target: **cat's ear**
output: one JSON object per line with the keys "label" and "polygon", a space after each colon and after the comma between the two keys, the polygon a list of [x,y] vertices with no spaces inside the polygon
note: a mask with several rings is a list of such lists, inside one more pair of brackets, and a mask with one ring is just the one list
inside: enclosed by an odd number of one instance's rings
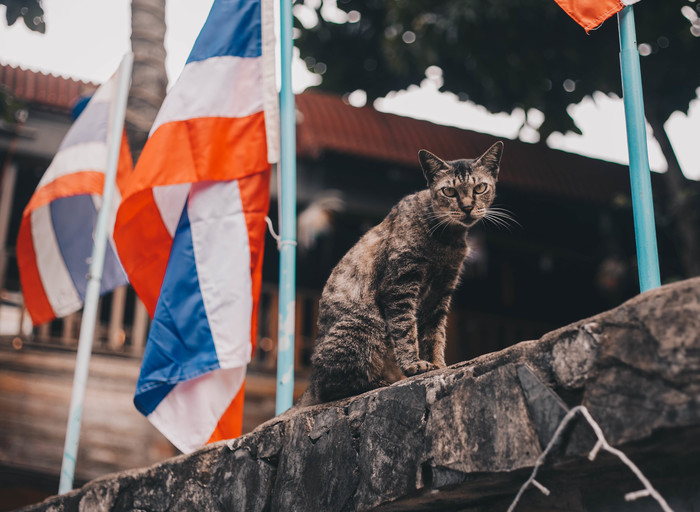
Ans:
{"label": "cat's ear", "polygon": [[418,154],[420,163],[425,177],[429,185],[433,182],[435,175],[441,171],[447,169],[447,164],[442,160],[427,150],[421,149]]}
{"label": "cat's ear", "polygon": [[481,166],[491,173],[494,178],[498,178],[499,167],[504,146],[503,141],[498,141],[490,147],[487,151],[476,160],[474,165]]}

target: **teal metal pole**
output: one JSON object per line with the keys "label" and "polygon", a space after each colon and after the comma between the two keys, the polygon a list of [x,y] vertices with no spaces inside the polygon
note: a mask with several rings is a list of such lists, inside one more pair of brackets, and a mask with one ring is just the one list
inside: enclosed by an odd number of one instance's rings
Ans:
{"label": "teal metal pole", "polygon": [[660,275],[649,164],[648,157],[640,64],[637,45],[633,6],[626,6],[618,14],[621,71],[627,133],[630,168],[630,176],[637,254],[640,288],[641,292],[660,286]]}
{"label": "teal metal pole", "polygon": [[86,390],[89,366],[94,337],[97,313],[109,226],[108,221],[114,194],[115,182],[122,137],[127,100],[133,60],[133,53],[127,53],[120,66],[116,97],[110,128],[110,137],[103,189],[102,206],[98,212],[92,253],[81,324],[73,383],[59,485],[59,495],[72,490],[76,463],[84,399]]}
{"label": "teal metal pole", "polygon": [[279,306],[277,374],[276,414],[280,414],[290,408],[293,401],[294,379],[295,290],[296,240],[296,156],[295,103],[291,81],[291,70],[293,45],[292,30],[292,0],[281,0],[280,6],[281,72],[280,111],[280,164],[278,170],[280,174],[280,188],[278,192],[280,199],[280,240],[279,245],[280,259]]}

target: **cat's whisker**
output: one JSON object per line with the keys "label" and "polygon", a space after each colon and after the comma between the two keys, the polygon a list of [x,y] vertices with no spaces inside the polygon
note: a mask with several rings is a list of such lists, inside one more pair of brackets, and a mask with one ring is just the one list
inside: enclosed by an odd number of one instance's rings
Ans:
{"label": "cat's whisker", "polygon": [[502,215],[494,215],[493,217],[494,219],[498,219],[506,224],[513,225],[522,228],[522,226],[516,219],[509,215],[504,214]]}
{"label": "cat's whisker", "polygon": [[519,225],[518,221],[514,218],[513,213],[506,209],[501,207],[493,207],[493,206],[488,208],[488,212],[492,213],[505,218]]}
{"label": "cat's whisker", "polygon": [[497,220],[509,225],[514,225],[520,227],[522,227],[517,220],[510,216],[506,215],[494,214],[489,214],[491,215],[486,215],[491,219]]}
{"label": "cat's whisker", "polygon": [[444,230],[450,223],[454,222],[455,219],[451,212],[442,212],[441,214],[437,215],[435,220],[439,219],[439,222],[432,227],[429,231],[429,235],[431,236],[436,233],[438,229],[442,228],[444,232]]}
{"label": "cat's whisker", "polygon": [[441,219],[445,217],[447,213],[445,212],[436,212],[428,211],[430,212],[425,212],[423,215],[423,219],[428,221]]}
{"label": "cat's whisker", "polygon": [[427,222],[431,225],[427,233],[431,236],[436,233],[440,229],[445,230],[450,223],[459,222],[462,216],[461,212],[449,211],[444,211],[442,212],[425,212],[422,217]]}
{"label": "cat's whisker", "polygon": [[504,208],[492,206],[487,209],[488,212],[504,216],[517,223],[517,222],[513,216],[512,212]]}
{"label": "cat's whisker", "polygon": [[510,211],[500,207],[490,207],[486,209],[486,213],[482,219],[488,223],[500,228],[504,228],[510,231],[514,225],[522,227],[520,223],[515,219]]}
{"label": "cat's whisker", "polygon": [[492,218],[485,219],[496,227],[506,229],[504,230],[510,231],[512,230],[512,226],[504,221],[500,219]]}
{"label": "cat's whisker", "polygon": [[509,223],[518,224],[516,220],[512,217],[508,215],[495,212],[488,212],[485,217],[487,217],[492,220],[499,221],[509,224]]}
{"label": "cat's whisker", "polygon": [[451,221],[451,219],[447,218],[443,218],[443,219],[434,226],[433,226],[429,232],[429,235],[433,235],[441,226],[443,229],[444,230]]}
{"label": "cat's whisker", "polygon": [[514,223],[517,223],[517,221],[513,216],[506,213],[502,213],[496,212],[493,215],[494,217],[501,218],[505,220],[510,221]]}
{"label": "cat's whisker", "polygon": [[499,219],[491,217],[484,217],[482,220],[495,226],[501,228],[503,228],[509,231],[511,230],[511,226],[503,221]]}
{"label": "cat's whisker", "polygon": [[513,213],[509,211],[511,210],[505,209],[507,208],[492,205],[487,208],[491,211],[500,211],[508,213]]}

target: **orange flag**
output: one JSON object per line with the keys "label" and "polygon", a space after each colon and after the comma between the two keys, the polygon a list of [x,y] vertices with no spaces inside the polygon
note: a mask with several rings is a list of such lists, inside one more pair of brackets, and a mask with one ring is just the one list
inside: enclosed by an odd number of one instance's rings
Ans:
{"label": "orange flag", "polygon": [[572,18],[588,32],[596,28],[609,18],[620,11],[626,6],[635,3],[639,0],[555,0],[560,7]]}

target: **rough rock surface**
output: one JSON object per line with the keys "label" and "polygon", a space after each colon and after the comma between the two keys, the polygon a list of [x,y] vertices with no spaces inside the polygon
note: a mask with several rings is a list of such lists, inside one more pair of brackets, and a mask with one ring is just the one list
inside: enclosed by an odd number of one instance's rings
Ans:
{"label": "rough rock surface", "polygon": [[[379,510],[506,510],[569,407],[584,404],[603,430],[608,441],[630,455],[676,510],[700,510],[700,278],[669,285],[640,295],[617,308],[518,345],[350,399],[300,410],[297,414],[274,419],[243,438],[210,445],[190,455],[174,458],[152,467],[106,476],[70,493],[25,509],[34,511],[181,510],[312,511]],[[547,497],[532,489],[525,494],[517,510],[661,510],[649,497],[626,504],[624,494],[642,487],[618,459],[604,453],[591,463],[586,457],[595,440],[588,425],[579,420],[568,432],[537,478],[553,492]]]}

